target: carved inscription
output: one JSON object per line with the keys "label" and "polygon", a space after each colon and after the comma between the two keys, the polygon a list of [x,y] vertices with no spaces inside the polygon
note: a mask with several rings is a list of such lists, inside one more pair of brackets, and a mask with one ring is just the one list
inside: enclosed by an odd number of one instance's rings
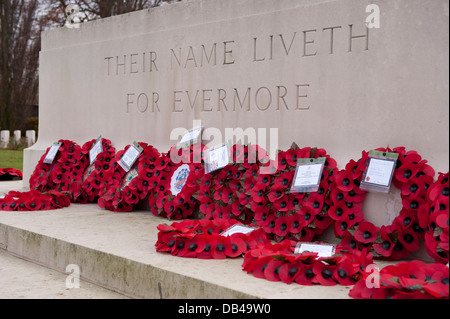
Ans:
{"label": "carved inscription", "polygon": [[[247,65],[263,65],[290,58],[289,63],[304,59],[313,59],[318,56],[328,56],[336,54],[349,54],[362,53],[369,50],[369,29],[361,22],[360,24],[334,25],[321,28],[313,28],[263,36],[248,37],[246,41],[229,39],[196,45],[175,46],[167,50],[150,49],[144,52],[128,52],[103,57],[104,75],[109,78],[114,77],[133,77],[151,74],[153,81],[157,81],[159,76],[171,74],[175,77],[186,72],[202,72],[202,70],[214,68],[219,79],[222,68],[236,68],[236,72],[241,67]],[[312,108],[310,98],[312,93],[310,81],[304,80],[306,75],[302,74],[302,79],[297,82],[256,85],[252,84],[236,87],[231,83],[227,86],[211,83],[209,87],[196,87],[196,83],[190,83],[189,89],[174,86],[171,94],[162,95],[151,89],[147,92],[126,92],[124,101],[125,105],[125,112],[153,113],[160,112],[180,113],[197,111],[202,112],[264,112],[268,110],[289,112],[306,111]],[[307,73],[306,78],[313,76]]]}

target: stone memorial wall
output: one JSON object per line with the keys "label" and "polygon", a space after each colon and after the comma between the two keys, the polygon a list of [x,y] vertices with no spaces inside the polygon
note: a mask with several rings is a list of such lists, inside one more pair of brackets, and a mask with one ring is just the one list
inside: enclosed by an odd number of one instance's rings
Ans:
{"label": "stone memorial wall", "polygon": [[[262,145],[272,154],[278,149],[288,149],[294,141],[300,146],[323,147],[338,163],[341,169],[351,159],[359,159],[362,151],[383,147],[403,146],[408,150],[415,150],[439,172],[447,172],[449,159],[449,88],[448,37],[449,15],[448,0],[187,0],[179,3],[44,32],[40,60],[39,140],[24,152],[24,186],[40,157],[51,144],[59,139],[69,139],[81,144],[100,135],[111,140],[118,150],[135,141],[145,141],[165,152],[177,142],[183,132],[199,123],[205,127],[203,134],[204,141],[212,146],[234,138]],[[398,194],[372,196],[389,209],[401,204]]]}

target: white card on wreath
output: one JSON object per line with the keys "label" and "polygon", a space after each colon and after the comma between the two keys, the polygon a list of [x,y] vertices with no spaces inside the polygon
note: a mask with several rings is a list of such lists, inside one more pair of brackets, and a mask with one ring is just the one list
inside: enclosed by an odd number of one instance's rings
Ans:
{"label": "white card on wreath", "polygon": [[296,254],[300,254],[304,252],[310,252],[317,253],[319,258],[320,257],[330,257],[334,255],[336,249],[336,245],[329,244],[311,243],[301,243],[301,242],[296,245],[294,253]]}
{"label": "white card on wreath", "polygon": [[391,177],[395,166],[394,166],[396,162],[394,161],[371,158],[367,170],[364,182],[384,186],[386,187],[390,185]]}
{"label": "white card on wreath", "polygon": [[208,150],[208,169],[207,173],[220,169],[228,165],[229,163],[229,151],[228,146],[226,143],[216,148]]}
{"label": "white card on wreath", "polygon": [[127,172],[129,171],[139,156],[142,151],[142,150],[138,144],[132,144],[123,155],[119,162],[119,165]]}
{"label": "white card on wreath", "polygon": [[54,159],[56,156],[59,149],[59,147],[63,144],[60,142],[58,143],[54,143],[51,147],[44,159],[43,161],[45,164],[49,164],[53,163]]}
{"label": "white card on wreath", "polygon": [[103,138],[99,137],[92,147],[89,153],[90,163],[92,165],[96,159],[98,154],[102,153],[103,152],[102,143],[102,139]]}

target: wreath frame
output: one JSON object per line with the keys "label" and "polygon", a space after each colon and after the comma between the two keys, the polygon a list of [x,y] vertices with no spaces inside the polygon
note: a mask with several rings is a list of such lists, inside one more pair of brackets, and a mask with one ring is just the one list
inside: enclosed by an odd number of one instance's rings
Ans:
{"label": "wreath frame", "polygon": [[137,142],[141,146],[143,150],[139,155],[131,169],[127,172],[119,165],[119,161],[131,145],[126,146],[115,154],[115,156],[111,161],[109,167],[104,173],[103,181],[100,188],[98,201],[97,202],[100,208],[116,212],[130,212],[142,200],[147,196],[152,187],[154,181],[158,182],[160,173],[154,165],[161,155],[158,150],[151,145],[143,142]]}
{"label": "wreath frame", "polygon": [[[163,217],[172,220],[178,220],[187,218],[191,216],[196,212],[199,205],[198,200],[198,196],[200,180],[204,174],[203,153],[205,146],[201,143],[195,143],[193,144],[179,148],[175,145],[166,153],[162,154],[155,166],[161,174],[157,184],[155,184],[149,195],[148,201],[150,209],[153,215]],[[187,178],[185,179],[180,191],[176,195],[171,192],[171,183],[175,173],[182,165],[188,165],[189,171]]]}
{"label": "wreath frame", "polygon": [[268,241],[263,230],[258,228],[247,234],[240,233],[236,233],[229,236],[220,235],[231,226],[243,224],[234,219],[218,219],[214,220],[204,219],[196,220],[188,219],[180,222],[175,222],[170,225],[161,224],[157,226],[159,231],[158,235],[158,239],[155,245],[157,252],[168,252],[174,256],[189,258],[208,259],[222,259],[239,257],[250,249]]}
{"label": "wreath frame", "polygon": [[416,151],[406,151],[405,147],[401,146],[392,149],[388,147],[384,148],[377,148],[376,151],[389,152],[394,152],[399,154],[394,172],[392,183],[395,187],[401,190],[402,208],[398,215],[390,225],[378,227],[364,219],[364,214],[362,210],[362,204],[368,191],[360,189],[359,186],[364,172],[367,167],[367,161],[369,157],[369,152],[363,151],[360,160],[356,161],[352,159],[346,164],[345,169],[339,171],[333,178],[333,193],[331,197],[331,207],[328,215],[336,221],[334,229],[336,237],[340,238],[342,245],[352,248],[366,248],[370,249],[375,258],[391,260],[397,260],[408,257],[410,252],[419,250],[419,240],[423,238],[424,230],[420,225],[418,218],[418,212],[428,210],[428,205],[426,199],[427,189],[433,183],[435,171]]}

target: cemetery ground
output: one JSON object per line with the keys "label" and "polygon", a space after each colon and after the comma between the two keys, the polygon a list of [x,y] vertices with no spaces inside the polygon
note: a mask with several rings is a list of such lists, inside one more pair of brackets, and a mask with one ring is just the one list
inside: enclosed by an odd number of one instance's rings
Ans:
{"label": "cemetery ground", "polygon": [[23,151],[21,150],[0,150],[0,168],[13,168],[22,171],[23,167]]}

